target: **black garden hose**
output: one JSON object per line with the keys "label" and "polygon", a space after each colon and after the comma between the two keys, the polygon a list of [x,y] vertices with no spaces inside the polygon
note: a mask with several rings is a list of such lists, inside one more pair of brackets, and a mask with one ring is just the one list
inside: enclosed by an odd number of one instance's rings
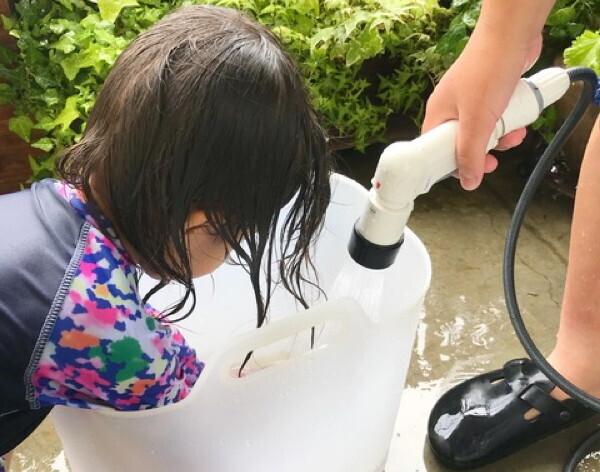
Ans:
{"label": "black garden hose", "polygon": [[[598,80],[594,71],[587,68],[576,67],[567,70],[571,82],[583,82],[583,89],[575,106],[541,157],[530,176],[516,205],[508,231],[504,254],[503,277],[505,298],[510,319],[518,337],[526,352],[548,378],[563,391],[583,405],[600,413],[600,400],[577,387],[568,381],[549,364],[533,342],[526,328],[521,315],[516,297],[514,274],[514,270],[516,246],[520,230],[526,211],[532,200],[538,187],[551,167],[559,152],[588,107],[594,100]],[[572,454],[562,472],[573,472],[580,461],[600,439],[600,429],[584,441]]]}

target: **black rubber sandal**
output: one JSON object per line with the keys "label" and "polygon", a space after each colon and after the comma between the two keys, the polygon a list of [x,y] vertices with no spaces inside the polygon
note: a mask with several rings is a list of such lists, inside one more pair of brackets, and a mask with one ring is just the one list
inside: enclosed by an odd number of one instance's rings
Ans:
{"label": "black rubber sandal", "polygon": [[[559,431],[574,425],[593,415],[594,411],[584,407],[570,398],[561,402],[548,395],[555,386],[530,359],[518,359],[507,362],[503,368],[475,377],[452,388],[437,401],[430,415],[428,426],[429,442],[436,457],[445,466],[454,470],[464,470],[480,467],[498,460]],[[525,420],[525,415],[533,407],[541,413],[531,420]]]}

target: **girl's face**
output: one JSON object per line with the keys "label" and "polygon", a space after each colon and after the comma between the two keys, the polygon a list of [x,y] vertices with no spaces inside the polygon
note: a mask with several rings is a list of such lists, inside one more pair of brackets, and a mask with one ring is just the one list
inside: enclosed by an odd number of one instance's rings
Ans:
{"label": "girl's face", "polygon": [[193,212],[188,218],[186,234],[187,237],[186,244],[188,251],[193,278],[200,277],[211,273],[221,266],[229,255],[230,249],[220,237],[214,234],[213,230],[208,224],[205,216],[203,212],[198,210]]}
{"label": "girl's face", "polygon": [[[193,278],[197,278],[211,273],[221,266],[230,253],[230,249],[221,238],[215,235],[206,218],[202,211],[198,210],[192,213],[188,218],[186,225],[186,247],[188,251]],[[159,276],[148,265],[141,261],[137,253],[126,241],[122,241],[127,251],[146,274],[152,278],[159,280]]]}

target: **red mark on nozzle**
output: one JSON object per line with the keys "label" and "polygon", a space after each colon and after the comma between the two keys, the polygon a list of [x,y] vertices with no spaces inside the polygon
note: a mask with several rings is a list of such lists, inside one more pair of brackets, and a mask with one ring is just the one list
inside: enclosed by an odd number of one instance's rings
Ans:
{"label": "red mark on nozzle", "polygon": [[381,186],[381,185],[380,181],[376,181],[375,184],[375,189],[379,189]]}

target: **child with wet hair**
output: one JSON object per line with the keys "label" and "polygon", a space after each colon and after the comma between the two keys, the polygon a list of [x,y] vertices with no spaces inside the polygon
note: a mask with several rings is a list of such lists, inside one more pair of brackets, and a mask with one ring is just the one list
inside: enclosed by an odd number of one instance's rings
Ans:
{"label": "child with wet hair", "polygon": [[[257,327],[263,324],[268,309],[274,241],[282,241],[278,277],[298,301],[306,305],[303,293],[304,267],[310,267],[310,247],[322,224],[330,196],[330,160],[325,135],[312,109],[298,69],[274,36],[260,25],[235,10],[199,5],[174,11],[130,44],[109,74],[88,121],[83,138],[57,160],[61,180],[46,180],[32,185],[31,189],[0,197],[0,386],[0,455],[8,453],[34,431],[54,405],[129,410],[156,408],[184,399],[202,372],[203,364],[170,320],[189,301],[188,316],[196,303],[192,279],[212,272],[230,255],[243,265],[251,280],[257,307]],[[185,296],[167,313],[158,313],[146,302],[157,290],[173,280],[185,286]],[[139,267],[159,282],[143,299],[138,292]],[[284,222],[278,222],[280,209],[289,202],[290,211]]]}

